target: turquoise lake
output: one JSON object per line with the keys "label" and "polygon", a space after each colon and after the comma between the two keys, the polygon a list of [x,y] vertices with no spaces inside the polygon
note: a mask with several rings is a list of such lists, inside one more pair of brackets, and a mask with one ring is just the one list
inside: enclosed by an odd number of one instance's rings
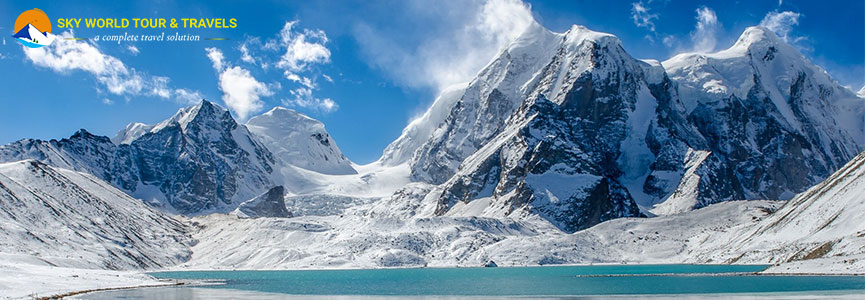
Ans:
{"label": "turquoise lake", "polygon": [[263,271],[192,271],[151,273],[157,278],[211,280],[221,283],[207,286],[141,289],[91,294],[89,298],[165,299],[180,298],[212,298],[220,296],[249,298],[255,294],[264,298],[293,295],[298,296],[394,296],[400,298],[439,296],[444,297],[539,297],[546,298],[615,295],[709,295],[766,293],[780,295],[823,295],[831,296],[865,294],[865,276],[781,276],[751,275],[767,266],[750,265],[605,265],[601,266],[555,266],[499,268],[431,268],[409,269],[331,270]]}

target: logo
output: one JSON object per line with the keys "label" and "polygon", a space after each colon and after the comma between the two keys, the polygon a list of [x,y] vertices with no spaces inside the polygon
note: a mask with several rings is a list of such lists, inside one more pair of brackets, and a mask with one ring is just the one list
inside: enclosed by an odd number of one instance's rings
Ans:
{"label": "logo", "polygon": [[13,37],[18,40],[21,44],[31,48],[38,48],[49,45],[54,41],[55,36],[51,34],[52,28],[51,22],[47,15],[38,8],[35,8],[21,13],[17,18],[14,25],[14,33]]}

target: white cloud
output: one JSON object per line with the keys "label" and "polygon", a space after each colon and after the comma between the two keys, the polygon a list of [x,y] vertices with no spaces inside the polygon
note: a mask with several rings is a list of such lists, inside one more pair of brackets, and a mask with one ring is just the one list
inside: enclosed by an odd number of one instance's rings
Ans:
{"label": "white cloud", "polygon": [[673,48],[676,44],[677,40],[675,36],[671,35],[667,35],[662,39],[662,43],[667,47],[669,48]]}
{"label": "white cloud", "polygon": [[308,77],[298,75],[287,70],[284,73],[285,77],[290,80],[294,82],[298,83],[308,88],[312,89],[316,89],[317,85],[313,80]]}
{"label": "white cloud", "polygon": [[135,46],[130,44],[130,45],[127,46],[127,49],[131,54],[136,55],[140,53],[139,49]]}
{"label": "white cloud", "polygon": [[47,68],[59,73],[65,74],[75,71],[81,71],[89,73],[95,77],[98,83],[111,94],[127,96],[153,96],[166,99],[170,99],[172,95],[172,90],[169,86],[170,79],[166,77],[152,76],[127,66],[118,58],[102,53],[96,45],[86,41],[70,40],[65,39],[73,37],[72,33],[68,31],[62,33],[50,47],[34,48],[21,47],[27,57],[34,65]]}
{"label": "white cloud", "polygon": [[[219,73],[219,80],[218,84],[220,89],[223,93],[223,101],[229,109],[235,112],[238,117],[241,121],[245,120],[249,115],[262,109],[264,104],[261,98],[273,95],[278,86],[270,86],[257,80],[248,70],[237,66],[232,66],[225,61],[225,57],[222,51],[213,47],[205,49],[207,56],[211,61],[214,69]],[[199,96],[196,94],[192,95],[183,95],[188,99]]]}
{"label": "white cloud", "polygon": [[257,80],[251,75],[249,71],[240,67],[235,66],[226,68],[219,76],[219,87],[224,93],[222,98],[224,103],[235,112],[240,120],[246,120],[250,113],[258,111],[262,109],[264,104],[260,97],[273,95],[273,90],[267,85]]}
{"label": "white cloud", "polygon": [[174,94],[175,100],[180,103],[192,104],[197,103],[205,97],[197,91],[192,91],[185,89],[175,89]]}
{"label": "white cloud", "polygon": [[214,47],[210,47],[205,49],[207,57],[211,60],[214,69],[218,72],[224,70],[225,66],[224,56],[221,50]]}
{"label": "white cloud", "polygon": [[652,19],[658,19],[659,15],[650,13],[650,9],[641,1],[632,3],[631,15],[635,25],[639,27],[644,27],[648,29],[653,32],[655,31],[655,26]]}
{"label": "white cloud", "polygon": [[767,14],[760,23],[759,25],[768,29],[774,32],[786,42],[794,42],[800,39],[790,36],[790,34],[794,26],[798,25],[800,14],[795,12],[789,11],[777,12],[779,11],[772,11]]}
{"label": "white cloud", "polygon": [[299,30],[293,30],[298,21],[294,21],[286,22],[283,28],[280,32],[280,37],[281,45],[285,48],[285,52],[277,63],[277,67],[293,72],[305,71],[310,64],[319,64],[329,62],[331,53],[325,45],[329,41],[324,31],[307,29]]}
{"label": "white cloud", "polygon": [[[290,92],[293,98],[281,101],[286,105],[313,109],[323,112],[330,112],[336,110],[339,106],[330,98],[320,99],[312,95],[318,88],[317,79],[319,75],[332,82],[330,78],[320,73],[319,67],[330,62],[331,51],[326,47],[329,40],[325,32],[319,29],[300,28],[298,19],[286,22],[281,30],[274,37],[266,39],[264,43],[260,37],[249,37],[237,48],[240,53],[240,61],[254,65],[260,66],[262,70],[268,71],[274,68],[281,70],[284,78],[300,86]],[[208,56],[214,64],[214,68],[219,70],[218,66],[229,66],[221,52],[212,52],[208,50]]]}
{"label": "white cloud", "polygon": [[325,113],[333,112],[338,109],[338,105],[333,100],[329,98],[320,99],[313,96],[311,88],[298,88],[290,92],[294,98],[290,99],[285,99],[282,101],[283,105],[291,107],[299,107],[313,109]]}
{"label": "white cloud", "polygon": [[112,105],[114,103],[111,99],[107,98],[103,98],[102,101],[103,104],[108,105]]}
{"label": "white cloud", "polygon": [[256,64],[256,60],[251,56],[247,43],[243,43],[239,48],[241,52],[241,60],[248,63],[252,64]]}
{"label": "white cloud", "polygon": [[721,27],[716,14],[713,10],[705,6],[696,9],[697,16],[696,17],[697,22],[694,30],[691,34],[691,38],[693,43],[693,51],[700,52],[711,52],[716,48],[718,35]]}
{"label": "white cloud", "polygon": [[[354,35],[360,44],[362,53],[372,65],[381,69],[399,84],[411,87],[429,87],[439,89],[458,83],[466,82],[472,78],[504,47],[510,43],[535,22],[528,5],[518,0],[506,0],[468,1],[450,2],[445,1],[427,2],[397,2],[384,9],[400,10],[406,24],[386,24],[358,23],[354,28]],[[414,47],[411,42],[406,42],[407,38],[418,41]]]}

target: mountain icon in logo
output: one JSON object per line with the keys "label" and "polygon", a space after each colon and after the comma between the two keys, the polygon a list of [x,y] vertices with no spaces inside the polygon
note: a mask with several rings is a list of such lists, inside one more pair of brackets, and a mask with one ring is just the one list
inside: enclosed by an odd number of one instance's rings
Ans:
{"label": "mountain icon in logo", "polygon": [[25,46],[32,48],[38,48],[49,45],[53,42],[55,38],[51,31],[52,28],[50,20],[44,12],[36,8],[24,12],[19,15],[15,22],[13,37]]}

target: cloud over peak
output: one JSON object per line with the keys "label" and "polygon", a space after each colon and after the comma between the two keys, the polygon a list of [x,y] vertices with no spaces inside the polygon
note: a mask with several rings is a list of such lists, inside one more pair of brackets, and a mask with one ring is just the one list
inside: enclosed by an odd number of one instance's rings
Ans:
{"label": "cloud over peak", "polygon": [[716,49],[718,36],[721,30],[721,26],[715,11],[708,7],[702,6],[696,10],[696,18],[697,22],[694,30],[691,34],[691,38],[693,43],[693,50],[697,52],[710,52]]}
{"label": "cloud over peak", "polygon": [[264,103],[261,101],[261,97],[273,95],[273,90],[267,85],[258,81],[251,75],[249,71],[240,67],[234,66],[225,69],[219,76],[219,87],[224,93],[222,98],[226,105],[233,109],[241,120],[245,120],[249,117],[250,113],[260,111],[263,107]]}
{"label": "cloud over peak", "polygon": [[290,98],[281,100],[283,105],[306,108],[325,113],[335,111],[339,106],[330,98],[319,99],[313,95],[318,86],[316,78],[320,76],[318,66],[329,63],[331,52],[326,46],[328,39],[325,31],[299,28],[297,19],[285,22],[284,27],[274,36],[262,42],[262,37],[249,37],[235,48],[240,54],[238,65],[232,64],[226,57],[222,50],[215,48],[205,48],[206,55],[219,75],[219,87],[223,94],[223,100],[227,107],[237,114],[239,119],[245,120],[252,114],[261,110],[265,106],[264,98],[276,95],[283,85],[278,82],[264,83],[255,78],[250,70],[256,67],[262,72],[281,71],[281,76],[296,87],[289,89]]}
{"label": "cloud over peak", "polygon": [[[502,49],[516,38],[535,22],[529,6],[518,0],[470,0],[453,2],[398,2],[383,9],[403,11],[399,18],[386,25],[360,21],[354,27],[353,34],[369,64],[381,70],[400,85],[416,88],[431,88],[439,90],[451,85],[468,81],[473,77]],[[418,43],[406,43],[404,39],[410,39]]]}
{"label": "cloud over peak", "polygon": [[263,108],[264,102],[260,99],[263,97],[274,95],[274,88],[257,80],[248,70],[237,66],[231,66],[225,62],[223,51],[213,47],[205,49],[207,57],[211,60],[213,66],[219,75],[218,82],[219,89],[224,93],[222,99],[228,108],[235,112],[240,120],[246,120],[250,114],[259,111]]}
{"label": "cloud over peak", "polygon": [[799,19],[801,15],[797,12],[787,11],[780,12],[776,11],[771,11],[761,21],[759,25],[772,31],[786,42],[790,43],[794,42],[798,39],[790,35],[794,26],[798,25]]}

